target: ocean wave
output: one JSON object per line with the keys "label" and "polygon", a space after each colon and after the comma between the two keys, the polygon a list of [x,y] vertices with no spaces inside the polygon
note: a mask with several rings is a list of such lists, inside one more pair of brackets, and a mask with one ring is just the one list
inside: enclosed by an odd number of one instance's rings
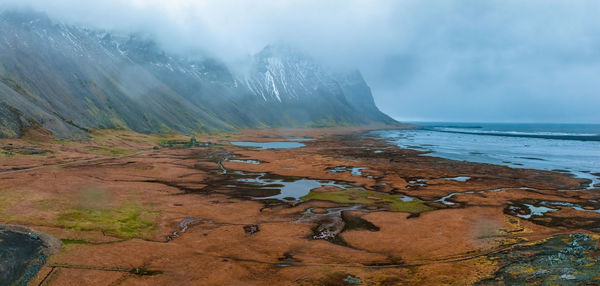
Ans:
{"label": "ocean wave", "polygon": [[456,128],[436,127],[431,128],[425,128],[426,130],[443,132],[463,134],[482,135],[500,136],[509,137],[521,137],[532,138],[551,139],[568,140],[591,141],[600,141],[600,134],[586,133],[575,133],[553,132],[534,132],[512,131],[481,130],[474,130],[470,128]]}

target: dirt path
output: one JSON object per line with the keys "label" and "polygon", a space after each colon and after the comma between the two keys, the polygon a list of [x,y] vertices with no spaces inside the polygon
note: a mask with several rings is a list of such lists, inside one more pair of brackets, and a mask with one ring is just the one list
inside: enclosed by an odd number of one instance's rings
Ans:
{"label": "dirt path", "polygon": [[135,153],[116,156],[95,158],[83,160],[74,161],[63,163],[43,165],[34,167],[15,170],[5,171],[0,172],[0,176],[5,175],[33,171],[53,167],[60,167],[79,164],[107,160],[107,161],[120,159],[137,156],[138,155],[150,151],[148,150],[143,150]]}

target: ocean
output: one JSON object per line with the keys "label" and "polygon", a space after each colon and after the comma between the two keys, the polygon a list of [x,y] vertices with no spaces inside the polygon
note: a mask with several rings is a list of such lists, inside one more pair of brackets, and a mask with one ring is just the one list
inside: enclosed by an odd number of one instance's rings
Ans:
{"label": "ocean", "polygon": [[589,188],[600,187],[600,124],[526,124],[504,123],[459,123],[437,122],[411,122],[420,127],[413,130],[392,130],[376,131],[372,134],[388,139],[400,147],[425,151],[431,151],[425,156],[433,156],[456,160],[506,165],[511,167],[561,171],[570,173],[574,176],[590,180]]}

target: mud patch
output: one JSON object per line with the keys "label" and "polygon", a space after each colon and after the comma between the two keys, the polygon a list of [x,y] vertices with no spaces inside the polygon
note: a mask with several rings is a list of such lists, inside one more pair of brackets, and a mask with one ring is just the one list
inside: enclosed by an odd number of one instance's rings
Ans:
{"label": "mud patch", "polygon": [[338,245],[347,246],[347,244],[339,235],[343,230],[345,226],[343,219],[339,216],[332,215],[322,217],[317,221],[317,225],[312,229],[313,233],[312,238],[314,240],[325,240],[333,243]]}
{"label": "mud patch", "polygon": [[301,260],[294,257],[290,252],[285,252],[282,257],[278,258],[279,261],[287,263],[298,263],[302,262]]}
{"label": "mud patch", "polygon": [[380,231],[379,227],[364,219],[360,216],[359,216],[346,211],[341,213],[341,216],[345,224],[344,228],[343,228],[342,232],[346,231],[357,230],[366,230],[374,232]]}
{"label": "mud patch", "polygon": [[352,205],[354,206],[319,209],[310,208],[305,211],[303,215],[298,221],[301,222],[313,222],[317,224],[312,229],[313,233],[310,238],[314,240],[325,240],[338,245],[349,247],[352,247],[339,235],[345,231],[358,230],[378,231],[381,229],[365,219],[355,212],[370,212],[367,209],[360,205]]}
{"label": "mud patch", "polygon": [[151,276],[158,275],[163,273],[163,271],[157,270],[152,270],[144,268],[134,268],[130,270],[129,273],[139,276]]}
{"label": "mud patch", "polygon": [[260,231],[260,230],[258,225],[245,225],[243,228],[246,234],[251,235],[256,233]]}
{"label": "mud patch", "polygon": [[334,272],[323,278],[316,284],[326,286],[334,286],[355,285],[362,285],[362,280],[358,277],[353,275],[345,272]]}

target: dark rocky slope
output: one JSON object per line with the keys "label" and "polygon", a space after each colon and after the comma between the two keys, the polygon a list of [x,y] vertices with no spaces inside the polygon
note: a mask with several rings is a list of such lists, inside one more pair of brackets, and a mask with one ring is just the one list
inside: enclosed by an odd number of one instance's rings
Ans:
{"label": "dark rocky slope", "polygon": [[193,59],[166,53],[153,41],[134,35],[121,36],[101,31],[63,24],[38,13],[6,11],[0,14],[0,137],[18,137],[27,126],[38,125],[48,130],[58,137],[71,137],[85,134],[90,128],[126,128],[145,133],[165,132],[172,130],[185,133],[200,131],[232,130],[240,128],[275,127],[315,127],[380,123],[395,124],[393,120],[379,111],[375,105],[369,88],[358,71],[342,74],[329,72],[309,57],[283,47],[268,47],[250,59],[246,73],[235,73],[219,60],[197,57]]}

